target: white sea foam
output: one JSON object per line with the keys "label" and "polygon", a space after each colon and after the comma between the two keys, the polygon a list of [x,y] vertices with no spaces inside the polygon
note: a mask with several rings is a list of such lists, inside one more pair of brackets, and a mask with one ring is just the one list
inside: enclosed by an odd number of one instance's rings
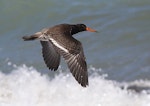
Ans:
{"label": "white sea foam", "polygon": [[[23,65],[24,66],[18,66],[9,74],[0,73],[0,106],[150,106],[150,94],[148,94],[145,90],[145,93],[138,93],[130,92],[125,89],[121,89],[120,87],[120,83],[106,79],[102,76],[93,75],[95,76],[89,76],[89,87],[85,88],[82,88],[74,79],[71,74],[65,74],[61,73],[51,80],[48,76],[44,75],[42,75],[35,69],[34,68]],[[150,85],[150,81],[143,81],[143,83],[148,84]]]}

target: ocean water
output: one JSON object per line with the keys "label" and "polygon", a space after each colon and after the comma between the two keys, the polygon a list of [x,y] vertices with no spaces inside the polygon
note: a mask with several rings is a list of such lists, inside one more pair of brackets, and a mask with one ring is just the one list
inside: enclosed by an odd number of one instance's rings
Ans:
{"label": "ocean water", "polygon": [[[107,80],[105,79],[106,75],[101,75],[100,77],[97,73],[101,69],[96,69],[92,67],[87,70],[95,72],[95,74],[91,75],[89,78],[90,87],[84,88],[80,87],[77,82],[73,79],[71,74],[67,74],[61,73],[57,74],[54,78],[50,80],[49,76],[45,75],[41,75],[36,69],[32,67],[27,67],[26,65],[18,66],[14,66],[16,65],[12,66],[15,67],[10,74],[7,75],[3,73],[0,73],[0,106],[54,106],[63,106],[61,105],[70,106],[150,106],[150,94],[149,96],[150,91],[143,90],[143,91],[139,93],[133,92],[135,91],[130,91],[125,88],[121,90],[121,86],[129,86],[129,83],[126,83],[122,84],[115,81]],[[141,85],[145,85],[150,87],[150,82],[148,81],[137,81],[133,83],[137,83]],[[60,68],[59,71],[61,70]]]}
{"label": "ocean water", "polygon": [[[125,0],[94,0],[90,1],[84,0],[81,1],[65,0],[60,1],[56,0],[40,0],[32,1],[14,0],[12,1],[0,0],[0,25],[1,23],[0,30],[0,106],[45,106],[49,105],[55,106],[59,106],[63,105],[68,106],[150,106],[150,38],[150,0],[131,0],[133,1]],[[98,31],[98,33],[83,32],[73,36],[82,42],[88,66],[89,78],[89,86],[86,88],[82,88],[75,80],[69,71],[63,59],[57,72],[51,72],[46,66],[43,60],[39,41],[28,42],[22,41],[22,36],[32,34],[46,27],[49,27],[61,23],[71,23],[69,24],[83,23],[92,28]]]}

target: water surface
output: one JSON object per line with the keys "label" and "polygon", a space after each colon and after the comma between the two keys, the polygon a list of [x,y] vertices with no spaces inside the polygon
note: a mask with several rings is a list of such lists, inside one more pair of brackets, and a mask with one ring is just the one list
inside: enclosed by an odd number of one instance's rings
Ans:
{"label": "water surface", "polygon": [[[40,0],[32,1],[14,0],[12,1],[0,0],[0,15],[1,13],[0,22],[0,70],[2,73],[0,75],[0,86],[1,84],[0,100],[1,105],[6,106],[6,105],[15,106],[21,104],[30,106],[56,105],[62,104],[71,105],[64,102],[64,96],[66,96],[65,100],[68,101],[73,105],[77,105],[116,106],[149,106],[149,94],[147,93],[140,96],[128,93],[128,91],[120,89],[119,85],[126,82],[128,86],[130,82],[135,82],[139,83],[142,81],[145,85],[150,87],[150,47],[150,20],[150,1],[146,0],[131,0],[133,1],[125,0],[97,0],[89,1],[85,0],[79,1],[66,0],[61,1],[55,0]],[[76,82],[71,75],[64,62],[61,63],[61,68],[56,72],[50,72],[44,63],[42,56],[40,41],[26,42],[22,40],[22,36],[32,34],[46,27],[49,27],[61,23],[71,23],[69,24],[83,23],[92,28],[97,30],[100,33],[83,32],[73,36],[82,42],[88,66],[90,87],[86,89],[82,89]],[[35,90],[35,94],[27,95],[39,86],[36,85],[44,83],[39,89]],[[92,97],[97,99],[92,99],[91,104],[87,103]],[[71,98],[67,97],[72,91]],[[23,92],[26,87],[27,91],[23,94]],[[71,91],[66,92],[66,89],[71,89]],[[95,71],[91,71],[91,65]],[[53,95],[58,96],[52,99]],[[67,76],[67,79],[61,80]],[[23,97],[19,99],[14,99],[19,97]],[[33,70],[29,68],[33,66]],[[96,77],[92,75],[96,73]],[[80,99],[84,97],[88,99]],[[108,76],[103,78],[103,75]],[[33,79],[34,76],[38,78]],[[116,85],[113,83],[120,83]],[[45,78],[46,75],[49,78]],[[54,91],[58,89],[58,92]],[[120,97],[120,103],[118,100]],[[91,97],[88,96],[90,93]],[[31,83],[26,83],[31,81]],[[82,91],[82,95],[80,91]]]}

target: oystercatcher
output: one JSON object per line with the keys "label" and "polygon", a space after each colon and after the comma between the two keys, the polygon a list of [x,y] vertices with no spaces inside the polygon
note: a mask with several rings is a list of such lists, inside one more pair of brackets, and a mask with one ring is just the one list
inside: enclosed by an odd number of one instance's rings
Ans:
{"label": "oystercatcher", "polygon": [[28,41],[38,39],[40,40],[42,47],[42,52],[45,63],[50,70],[57,70],[60,63],[60,57],[62,56],[65,60],[72,74],[81,86],[86,87],[88,84],[88,77],[87,66],[83,50],[82,44],[71,35],[73,35],[79,32],[85,31],[96,32],[96,30],[90,28],[83,24],[78,24],[74,25],[70,24],[61,24],[53,27],[47,28],[42,29],[41,31],[34,34],[30,36],[25,36],[22,38],[26,41]]}

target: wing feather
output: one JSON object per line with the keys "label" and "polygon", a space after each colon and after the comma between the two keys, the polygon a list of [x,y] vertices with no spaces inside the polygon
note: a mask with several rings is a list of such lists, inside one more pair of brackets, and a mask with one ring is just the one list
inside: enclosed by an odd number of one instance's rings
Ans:
{"label": "wing feather", "polygon": [[88,84],[88,79],[87,66],[84,55],[82,47],[81,43],[79,46],[81,46],[79,51],[80,52],[75,51],[74,53],[72,48],[72,51],[70,47],[71,52],[65,52],[65,51],[61,49],[56,47],[57,49],[64,58],[72,74],[78,82],[80,84],[84,87],[86,87]]}
{"label": "wing feather", "polygon": [[[88,77],[87,66],[84,55],[82,45],[80,42],[69,35],[68,36],[64,35],[65,36],[63,40],[63,41],[59,39],[53,38],[49,38],[50,41],[53,46],[57,52],[59,52],[60,55],[62,55],[66,62],[71,72],[74,77],[78,82],[80,84],[84,87],[86,87],[88,84]],[[63,36],[62,34],[61,36]]]}
{"label": "wing feather", "polygon": [[54,70],[54,71],[57,70],[60,63],[60,54],[56,51],[51,43],[52,42],[46,41],[40,41],[42,46],[42,52],[45,63],[49,69]]}

